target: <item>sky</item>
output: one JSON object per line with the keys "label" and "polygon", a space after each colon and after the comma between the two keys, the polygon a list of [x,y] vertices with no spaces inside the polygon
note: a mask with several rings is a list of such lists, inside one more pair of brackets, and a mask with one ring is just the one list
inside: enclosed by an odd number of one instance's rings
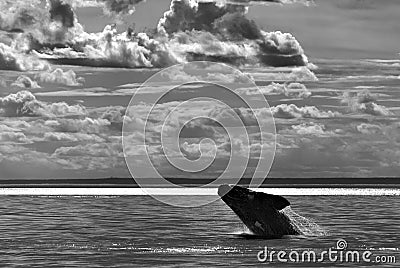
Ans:
{"label": "sky", "polygon": [[[303,47],[307,55],[314,58],[350,58],[354,59],[361,58],[375,58],[390,59],[397,58],[400,51],[400,1],[394,0],[316,0],[314,5],[307,6],[300,4],[281,5],[279,4],[257,5],[250,7],[248,17],[254,19],[261,28],[268,31],[279,30],[292,33]],[[155,27],[160,17],[169,8],[170,0],[149,0],[136,6],[136,13],[126,18],[128,22],[135,22],[138,29]],[[80,22],[85,26],[87,31],[101,31],[106,24],[110,23],[110,19],[105,16],[100,8],[84,8],[77,11]],[[125,24],[119,27],[124,28]]]}
{"label": "sky", "polygon": [[[234,162],[228,174],[233,178],[252,176],[259,166],[272,168],[269,176],[276,177],[390,177],[399,175],[400,117],[400,69],[398,23],[399,1],[316,1],[315,5],[273,4],[251,6],[248,15],[241,6],[221,6],[174,1],[174,7],[165,16],[170,0],[134,0],[136,11],[130,13],[132,0],[116,0],[110,5],[103,1],[54,0],[45,8],[35,5],[39,0],[0,2],[11,7],[11,12],[0,12],[0,178],[75,178],[129,177],[126,161],[133,172],[139,172],[139,177],[154,178],[153,167],[157,167],[164,176],[172,177],[215,178]],[[201,165],[211,163],[202,173],[181,171],[192,166],[188,159]],[[139,33],[144,28],[154,28],[160,20],[156,34]],[[227,63],[215,66],[202,63],[191,65],[196,60]],[[252,110],[242,100],[250,100],[257,107]],[[189,83],[163,94],[173,85]],[[136,32],[125,31],[135,23]],[[118,29],[111,25],[118,16]],[[136,102],[126,109],[133,95]],[[81,3],[85,8],[65,3]],[[215,83],[228,83],[221,89]],[[123,129],[128,142],[121,138]],[[151,76],[152,81],[140,86]],[[201,86],[197,81],[208,81]],[[257,21],[252,23],[246,16]]]}

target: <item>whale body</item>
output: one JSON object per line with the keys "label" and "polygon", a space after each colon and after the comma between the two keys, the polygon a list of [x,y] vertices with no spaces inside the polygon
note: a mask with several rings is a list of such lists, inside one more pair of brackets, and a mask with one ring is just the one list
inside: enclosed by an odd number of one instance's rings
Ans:
{"label": "whale body", "polygon": [[300,231],[294,226],[288,216],[280,211],[291,204],[288,200],[281,196],[252,191],[246,188],[238,186],[222,185],[218,189],[218,193],[221,198],[235,213],[254,235],[265,238],[280,238],[285,235],[299,235]]}

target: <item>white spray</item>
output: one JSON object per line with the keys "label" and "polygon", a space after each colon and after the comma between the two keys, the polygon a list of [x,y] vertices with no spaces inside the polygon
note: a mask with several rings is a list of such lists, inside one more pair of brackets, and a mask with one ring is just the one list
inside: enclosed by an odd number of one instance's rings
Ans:
{"label": "white spray", "polygon": [[289,218],[292,224],[302,235],[309,236],[323,236],[327,235],[327,231],[316,223],[313,220],[300,215],[294,211],[293,212],[292,208],[289,206],[280,211],[283,213]]}

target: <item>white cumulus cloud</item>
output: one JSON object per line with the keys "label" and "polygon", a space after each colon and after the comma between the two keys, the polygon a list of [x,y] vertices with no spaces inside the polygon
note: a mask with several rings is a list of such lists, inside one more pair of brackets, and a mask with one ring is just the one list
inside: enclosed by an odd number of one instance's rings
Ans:
{"label": "white cumulus cloud", "polygon": [[27,116],[38,116],[53,117],[57,116],[78,115],[82,115],[86,114],[85,108],[80,105],[69,105],[64,102],[48,103],[41,101],[37,100],[35,96],[31,92],[27,91],[19,91],[19,92],[0,98],[0,113],[4,116],[8,117]]}
{"label": "white cumulus cloud", "polygon": [[299,118],[329,118],[334,117],[339,115],[339,113],[338,112],[326,111],[322,111],[318,109],[318,108],[314,106],[310,106],[298,107],[294,104],[283,104],[273,107],[271,107],[272,113],[274,117],[286,119]]}
{"label": "white cumulus cloud", "polygon": [[15,86],[27,89],[36,89],[41,87],[37,84],[37,82],[33,80],[29,77],[25,75],[20,75],[15,82],[12,83],[11,86]]}
{"label": "white cumulus cloud", "polygon": [[83,82],[83,78],[77,78],[76,74],[73,70],[69,70],[65,72],[62,69],[58,68],[53,71],[50,71],[39,73],[35,76],[35,78],[42,82],[47,83],[53,83],[65,85],[70,86],[79,86]]}

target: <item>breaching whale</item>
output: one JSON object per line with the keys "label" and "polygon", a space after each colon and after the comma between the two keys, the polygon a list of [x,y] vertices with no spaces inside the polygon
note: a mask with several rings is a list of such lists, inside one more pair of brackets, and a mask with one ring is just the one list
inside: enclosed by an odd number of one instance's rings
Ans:
{"label": "breaching whale", "polygon": [[288,200],[281,196],[257,192],[239,186],[221,185],[218,189],[218,194],[221,198],[235,213],[253,234],[259,237],[270,238],[280,238],[285,235],[299,235],[300,231],[292,224],[288,216],[280,211],[291,204]]}

